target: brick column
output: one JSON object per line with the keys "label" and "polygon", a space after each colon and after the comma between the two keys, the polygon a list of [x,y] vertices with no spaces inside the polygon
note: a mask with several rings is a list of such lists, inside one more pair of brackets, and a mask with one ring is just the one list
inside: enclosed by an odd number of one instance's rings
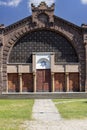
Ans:
{"label": "brick column", "polygon": [[[85,78],[84,76],[85,80],[85,92],[87,92],[87,24],[82,24],[82,29],[83,37],[83,41],[85,48],[85,59],[86,57],[85,62],[86,66],[85,64],[86,67],[85,68]],[[83,86],[82,85],[82,87],[83,87]]]}
{"label": "brick column", "polygon": [[36,72],[33,73],[33,77],[34,87],[34,94],[36,91]]}
{"label": "brick column", "polygon": [[19,73],[19,81],[20,89],[20,93],[22,93],[22,73]]}
{"label": "brick column", "polygon": [[87,93],[87,43],[85,44],[86,56],[86,75],[85,86],[85,90]]}
{"label": "brick column", "polygon": [[55,92],[55,88],[54,81],[54,73],[52,71],[51,76],[51,81],[52,79],[51,83],[52,81],[52,86],[51,89],[52,87],[52,92]]}
{"label": "brick column", "polygon": [[65,79],[66,87],[66,91],[69,92],[69,73],[65,73]]}

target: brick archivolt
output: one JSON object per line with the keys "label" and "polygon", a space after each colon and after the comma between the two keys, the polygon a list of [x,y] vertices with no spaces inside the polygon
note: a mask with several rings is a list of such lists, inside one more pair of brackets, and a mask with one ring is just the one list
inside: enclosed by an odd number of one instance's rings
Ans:
{"label": "brick archivolt", "polygon": [[[78,29],[74,27],[64,23],[60,21],[60,22],[56,20],[55,20],[54,24],[51,26],[48,27],[44,24],[42,27],[40,24],[36,25],[35,26],[32,22],[30,25],[30,23],[17,29],[17,28],[12,31],[12,30],[8,33],[5,35],[6,39],[6,40],[3,47],[3,72],[4,72],[3,75],[4,78],[3,79],[4,81],[8,81],[6,80],[7,76],[7,63],[9,55],[10,52],[14,44],[23,36],[27,33],[30,33],[28,32],[42,29],[46,29],[50,31],[57,31],[55,32],[59,33],[68,39],[75,49],[77,53],[81,67],[83,69],[79,69],[83,71],[81,71],[82,78],[82,80],[84,76],[85,77],[85,51],[82,39],[82,35],[80,29]],[[82,84],[84,84],[84,79],[83,82]]]}
{"label": "brick archivolt", "polygon": [[[65,39],[68,39],[75,49],[80,60],[81,56],[82,58],[84,54],[83,52],[81,55],[80,50],[83,50],[84,52],[84,47],[82,42],[82,38],[81,35],[76,32],[74,31],[76,30],[71,30],[64,28],[63,29],[60,27],[56,25],[54,26],[49,28],[43,27],[45,28],[37,27],[33,27],[35,28],[30,27],[32,28],[27,27],[20,29],[17,31],[17,30],[13,32],[13,33],[9,35],[9,39],[7,39],[7,41],[3,49],[3,54],[5,54],[6,56],[6,52],[8,56],[8,54],[9,52],[13,46],[22,36],[31,31],[34,31],[40,29],[46,29],[50,31],[55,31],[59,33],[65,37],[67,38]],[[80,56],[79,54],[80,52]]]}

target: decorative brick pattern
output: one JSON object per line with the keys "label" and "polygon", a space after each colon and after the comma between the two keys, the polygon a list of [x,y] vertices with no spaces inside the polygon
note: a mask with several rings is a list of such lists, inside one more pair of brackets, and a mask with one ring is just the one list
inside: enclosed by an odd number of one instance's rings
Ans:
{"label": "decorative brick pattern", "polygon": [[50,23],[51,25],[54,21],[54,12],[55,4],[52,4],[51,7],[48,7],[45,2],[41,2],[39,6],[37,7],[36,8],[33,4],[31,5],[32,9],[32,22],[36,24],[42,26],[40,27],[44,27],[44,24],[46,26]]}
{"label": "decorative brick pattern", "polygon": [[[14,45],[9,57],[9,63],[32,63],[32,53],[35,52],[54,52],[55,54],[55,62],[57,63],[64,62],[62,63],[67,62],[78,62],[78,57],[76,53],[74,48],[73,47],[65,38],[58,34],[54,32],[45,30],[41,30],[39,31],[40,30],[27,34],[23,37]],[[8,54],[4,52],[4,55],[6,55]]]}

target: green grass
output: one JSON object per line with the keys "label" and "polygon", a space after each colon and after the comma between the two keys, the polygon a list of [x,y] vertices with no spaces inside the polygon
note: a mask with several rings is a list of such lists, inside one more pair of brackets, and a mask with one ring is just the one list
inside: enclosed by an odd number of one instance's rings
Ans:
{"label": "green grass", "polygon": [[57,99],[59,100],[53,100],[60,113],[63,118],[68,119],[87,119],[87,99],[63,99],[65,100],[61,99]]}
{"label": "green grass", "polygon": [[[34,101],[32,100],[0,100],[0,130],[20,130],[20,126],[24,121],[29,120],[31,119],[32,113],[32,108]],[[21,130],[23,130],[22,128]]]}

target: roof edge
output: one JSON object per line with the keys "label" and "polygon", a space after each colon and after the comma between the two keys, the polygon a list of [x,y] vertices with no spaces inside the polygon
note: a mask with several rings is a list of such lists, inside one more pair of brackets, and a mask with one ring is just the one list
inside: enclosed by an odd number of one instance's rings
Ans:
{"label": "roof edge", "polygon": [[22,24],[27,22],[31,17],[31,15],[29,16],[24,18],[18,21],[13,23],[14,24],[9,25],[4,28],[4,32],[5,32],[14,28],[17,26],[18,28],[19,25],[23,25]]}
{"label": "roof edge", "polygon": [[55,15],[54,16],[55,18],[60,19],[60,20],[65,22],[67,24],[77,29],[81,30],[83,28],[69,21],[62,18]]}

